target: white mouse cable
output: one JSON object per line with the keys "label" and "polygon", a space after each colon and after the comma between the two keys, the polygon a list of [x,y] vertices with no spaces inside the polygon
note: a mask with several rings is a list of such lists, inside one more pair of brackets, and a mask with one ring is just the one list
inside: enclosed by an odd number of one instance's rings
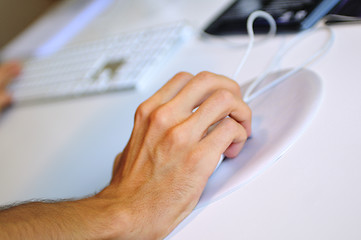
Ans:
{"label": "white mouse cable", "polygon": [[[265,72],[264,72],[254,81],[251,84],[247,89],[244,95],[244,101],[248,103],[260,95],[274,87],[306,66],[312,63],[317,60],[326,53],[330,49],[333,44],[335,37],[332,29],[327,26],[322,26],[324,27],[315,28],[305,31],[299,34],[288,44],[278,52],[273,59],[271,63]],[[299,65],[260,89],[254,93],[254,90],[268,75],[281,61],[282,59],[287,53],[291,49],[311,34],[320,30],[326,30],[329,34],[328,41],[324,44],[322,48],[317,51],[304,62]],[[239,66],[234,75],[234,79],[236,79],[238,75],[240,70],[243,66],[252,48],[253,44],[252,42],[254,38],[253,23],[256,17],[263,17],[268,21],[271,26],[275,22],[272,16],[266,18],[269,14],[258,14],[252,17],[252,13],[247,22],[247,29],[250,36],[250,42],[248,50],[242,60]],[[253,13],[260,12],[257,11]]]}
{"label": "white mouse cable", "polygon": [[232,78],[235,80],[237,79],[240,72],[247,60],[254,45],[255,39],[253,27],[254,21],[258,18],[263,18],[269,22],[270,28],[268,35],[271,36],[275,36],[277,30],[277,26],[275,21],[273,17],[268,13],[260,10],[252,12],[247,20],[247,30],[249,37],[249,43],[247,48],[245,54],[241,60]]}
{"label": "white mouse cable", "polygon": [[[329,27],[326,26],[318,28],[312,29],[301,33],[292,41],[275,56],[269,68],[254,81],[247,89],[244,95],[244,101],[248,103],[260,95],[264,93],[277,85],[299,71],[303,68],[309,65],[317,60],[322,56],[329,51],[334,42],[335,37],[333,31]],[[326,30],[329,35],[328,41],[316,52],[302,63],[281,76],[265,86],[258,90],[254,92],[254,90],[267,76],[281,61],[283,57],[287,54],[288,51],[294,47],[300,42],[313,33],[322,30]]]}

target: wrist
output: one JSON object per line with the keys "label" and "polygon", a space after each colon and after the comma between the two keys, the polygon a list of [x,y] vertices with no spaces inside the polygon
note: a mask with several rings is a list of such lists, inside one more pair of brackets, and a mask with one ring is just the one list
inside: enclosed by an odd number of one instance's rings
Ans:
{"label": "wrist", "polygon": [[91,238],[98,239],[127,239],[132,238],[128,235],[132,232],[132,226],[130,219],[130,215],[120,206],[121,204],[113,199],[102,198],[99,194],[93,197],[81,200],[77,203],[80,204],[82,209],[82,214],[84,218],[84,222],[87,222],[87,219],[92,219],[88,226],[86,231],[93,233]]}
{"label": "wrist", "polygon": [[[174,229],[177,223],[181,221],[186,216],[184,213],[178,214],[168,210],[165,214],[161,209],[156,210],[157,206],[145,203],[150,202],[145,195],[140,199],[134,191],[132,195],[126,194],[128,191],[119,191],[119,188],[110,185],[101,192],[93,197],[91,201],[99,202],[96,204],[91,204],[100,206],[98,211],[103,214],[103,219],[107,219],[105,221],[108,235],[103,238],[110,239],[162,239]],[[178,216],[177,221],[169,221],[168,214],[176,215]]]}

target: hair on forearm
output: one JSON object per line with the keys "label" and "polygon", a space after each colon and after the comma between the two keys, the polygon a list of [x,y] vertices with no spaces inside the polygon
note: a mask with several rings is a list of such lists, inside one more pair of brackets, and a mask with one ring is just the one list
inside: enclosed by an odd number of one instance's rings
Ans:
{"label": "hair on forearm", "polygon": [[0,212],[4,210],[6,210],[15,207],[31,203],[54,203],[63,202],[79,200],[74,198],[70,198],[68,199],[34,199],[23,201],[16,202],[4,205],[0,205]]}

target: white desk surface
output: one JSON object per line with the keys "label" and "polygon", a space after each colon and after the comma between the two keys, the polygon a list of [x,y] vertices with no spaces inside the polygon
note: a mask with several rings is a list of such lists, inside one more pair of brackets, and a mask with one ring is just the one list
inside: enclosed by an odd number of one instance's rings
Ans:
{"label": "white desk surface", "polygon": [[[170,239],[361,239],[361,93],[361,25],[332,26],[336,36],[335,44],[327,55],[310,68],[322,77],[324,89],[323,101],[319,112],[307,130],[291,149],[274,165],[241,189],[201,210],[194,213],[171,234]],[[195,39],[185,45],[159,73],[150,79],[147,90],[125,92],[24,107],[13,107],[0,117],[0,204],[31,199],[79,197],[96,192],[106,185],[109,180],[114,156],[125,146],[132,128],[133,114],[137,106],[178,71],[187,71],[196,73],[205,69],[231,76],[245,49],[234,50],[217,43],[208,43]],[[110,33],[185,19],[197,27],[202,28],[230,1],[202,0],[177,0],[173,1],[161,0],[114,0],[112,7],[101,14],[96,22],[92,22],[71,41],[76,42]],[[260,72],[280,45],[290,37],[278,37],[256,47],[243,71],[243,78],[245,82]],[[317,34],[291,52],[284,62],[284,67],[296,65],[303,56],[308,56],[324,39],[324,34]],[[246,37],[240,37],[240,41],[246,42]],[[114,19],[110,25],[108,19]]]}

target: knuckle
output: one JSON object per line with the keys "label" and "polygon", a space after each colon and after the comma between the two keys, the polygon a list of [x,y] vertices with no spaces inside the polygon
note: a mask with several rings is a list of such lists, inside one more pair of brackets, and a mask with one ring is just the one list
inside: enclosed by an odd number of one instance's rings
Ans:
{"label": "knuckle", "polygon": [[177,79],[182,79],[192,77],[193,75],[187,72],[179,72],[173,77]]}
{"label": "knuckle", "polygon": [[247,118],[250,119],[252,118],[252,113],[253,115],[251,108],[247,105],[245,112]]}
{"label": "knuckle", "polygon": [[246,106],[242,109],[242,113],[243,115],[245,120],[251,120],[252,118],[252,111],[250,107],[245,103],[242,103]]}
{"label": "knuckle", "polygon": [[[248,136],[247,130],[242,121],[241,123],[232,118],[233,117],[229,117],[222,120],[222,126],[225,132],[232,133],[238,140],[242,142],[247,140]],[[251,114],[250,110],[249,113]]]}
{"label": "knuckle", "polygon": [[234,95],[229,91],[225,89],[221,89],[217,90],[215,94],[216,94],[217,100],[219,102],[223,103],[228,104],[234,101]]}
{"label": "knuckle", "polygon": [[238,93],[239,93],[240,96],[242,96],[241,89],[240,85],[235,81],[233,80],[232,79],[230,84],[232,85],[232,89],[236,91]]}
{"label": "knuckle", "polygon": [[141,103],[136,110],[135,115],[135,120],[138,121],[140,120],[141,121],[147,118],[148,118],[151,113],[152,109],[150,105],[146,100],[145,102]]}
{"label": "knuckle", "polygon": [[162,106],[153,111],[150,115],[150,120],[151,124],[152,124],[159,128],[163,128],[167,126],[169,126],[168,125],[170,121],[170,116],[169,112],[166,107]]}
{"label": "knuckle", "polygon": [[196,75],[196,79],[199,79],[197,80],[202,81],[208,83],[217,75],[215,74],[207,71],[203,71],[201,72]]}
{"label": "knuckle", "polygon": [[244,142],[247,141],[248,137],[246,130],[242,127],[240,128],[239,129],[239,134],[238,132],[239,136],[240,142]]}
{"label": "knuckle", "polygon": [[239,139],[245,140],[247,139],[247,135],[244,128],[243,129],[242,125],[233,119],[231,118],[225,118],[223,121],[223,126],[226,130],[228,132],[233,133],[239,136],[241,138]]}
{"label": "knuckle", "polygon": [[199,72],[196,76],[197,81],[199,81],[203,82],[204,85],[213,85],[219,82],[219,81],[223,81],[227,89],[231,90],[235,93],[239,94],[240,97],[241,95],[241,89],[238,83],[235,81],[225,76],[216,74],[211,72],[205,71]]}
{"label": "knuckle", "polygon": [[237,129],[237,125],[238,123],[232,118],[226,117],[228,118],[226,118],[222,120],[222,125],[223,123],[224,128],[226,128],[230,130],[234,130]]}
{"label": "knuckle", "polygon": [[178,126],[177,126],[170,129],[167,134],[166,141],[174,147],[176,148],[180,148],[184,150],[183,148],[186,146],[189,141],[189,137],[187,131],[184,131],[184,129]]}

